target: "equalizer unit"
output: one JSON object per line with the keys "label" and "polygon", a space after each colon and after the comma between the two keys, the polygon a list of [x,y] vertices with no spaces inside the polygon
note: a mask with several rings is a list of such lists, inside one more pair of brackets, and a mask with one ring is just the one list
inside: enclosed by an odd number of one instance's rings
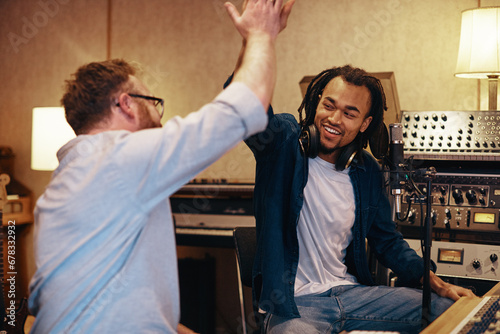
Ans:
{"label": "equalizer unit", "polygon": [[[480,296],[500,280],[499,258],[500,254],[500,111],[402,111],[400,119],[401,123],[405,162],[403,168],[405,176],[401,191],[401,213],[396,213],[396,206],[393,202],[394,216],[399,230],[412,247],[418,252],[429,230],[422,228],[426,219],[431,225],[431,259],[438,265],[437,273],[444,281],[470,288]],[[427,202],[432,206],[428,211]]]}
{"label": "equalizer unit", "polygon": [[[500,233],[500,175],[461,173],[438,173],[432,182],[432,202],[431,221],[434,229],[455,230],[474,232],[485,232]],[[421,195],[427,193],[427,185],[423,176],[417,176],[412,178],[417,188],[406,186],[402,195],[402,210],[406,215],[406,219],[398,224],[409,226],[419,226],[422,216],[420,205],[425,203]]]}
{"label": "equalizer unit", "polygon": [[[403,111],[401,116],[403,132],[404,152],[405,159],[410,162],[413,168],[435,167],[437,171],[432,181],[432,201],[431,222],[435,231],[458,231],[464,233],[500,233],[500,112],[492,111]],[[419,226],[426,212],[424,196],[427,192],[427,181],[425,175],[410,172],[402,196],[402,220],[397,223],[401,226],[406,227]]]}
{"label": "equalizer unit", "polygon": [[428,112],[418,111],[402,111],[402,120],[404,143],[406,157],[412,156],[416,159],[432,159],[443,160],[500,161],[500,112],[494,111],[432,111]]}

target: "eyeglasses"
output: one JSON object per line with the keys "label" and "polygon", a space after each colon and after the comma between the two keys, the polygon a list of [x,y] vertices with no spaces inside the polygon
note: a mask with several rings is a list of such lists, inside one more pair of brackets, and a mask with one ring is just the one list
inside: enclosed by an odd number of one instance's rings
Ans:
{"label": "eyeglasses", "polygon": [[152,101],[154,101],[154,104],[160,116],[160,120],[162,118],[164,111],[164,99],[159,98],[150,96],[146,96],[142,95],[129,93],[128,95],[132,97],[140,98]]}

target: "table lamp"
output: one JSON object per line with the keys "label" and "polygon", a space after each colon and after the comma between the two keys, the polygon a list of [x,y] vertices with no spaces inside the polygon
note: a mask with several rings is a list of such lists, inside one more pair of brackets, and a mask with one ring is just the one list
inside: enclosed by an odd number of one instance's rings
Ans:
{"label": "table lamp", "polygon": [[461,35],[455,76],[465,78],[488,79],[489,83],[489,110],[497,110],[497,89],[500,72],[500,7],[484,7],[462,11]]}
{"label": "table lamp", "polygon": [[65,118],[64,108],[60,107],[47,107],[43,108],[33,108],[32,133],[31,168],[34,170],[47,171],[51,171],[56,169],[59,163],[56,154],[60,147],[61,147],[71,139],[75,137],[75,133],[67,122]]}

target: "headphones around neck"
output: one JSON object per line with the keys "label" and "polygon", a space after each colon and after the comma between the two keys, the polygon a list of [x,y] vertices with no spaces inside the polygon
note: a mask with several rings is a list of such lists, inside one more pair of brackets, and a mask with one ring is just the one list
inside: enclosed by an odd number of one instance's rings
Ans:
{"label": "headphones around neck", "polygon": [[[303,129],[299,138],[299,144],[301,148],[302,153],[306,156],[312,158],[317,157],[319,152],[320,146],[320,137],[319,132],[317,128],[314,124],[310,124],[307,128]],[[341,171],[349,167],[353,161],[357,162],[358,158],[357,159],[358,152],[357,143],[354,141],[348,145],[343,148],[335,163],[335,169]]]}

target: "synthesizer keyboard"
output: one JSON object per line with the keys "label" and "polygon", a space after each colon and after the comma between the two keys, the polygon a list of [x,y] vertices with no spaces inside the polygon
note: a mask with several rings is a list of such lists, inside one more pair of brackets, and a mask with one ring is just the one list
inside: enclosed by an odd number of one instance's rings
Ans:
{"label": "synthesizer keyboard", "polygon": [[489,297],[485,297],[451,333],[452,334],[493,334],[500,333],[500,296],[491,296]]}

